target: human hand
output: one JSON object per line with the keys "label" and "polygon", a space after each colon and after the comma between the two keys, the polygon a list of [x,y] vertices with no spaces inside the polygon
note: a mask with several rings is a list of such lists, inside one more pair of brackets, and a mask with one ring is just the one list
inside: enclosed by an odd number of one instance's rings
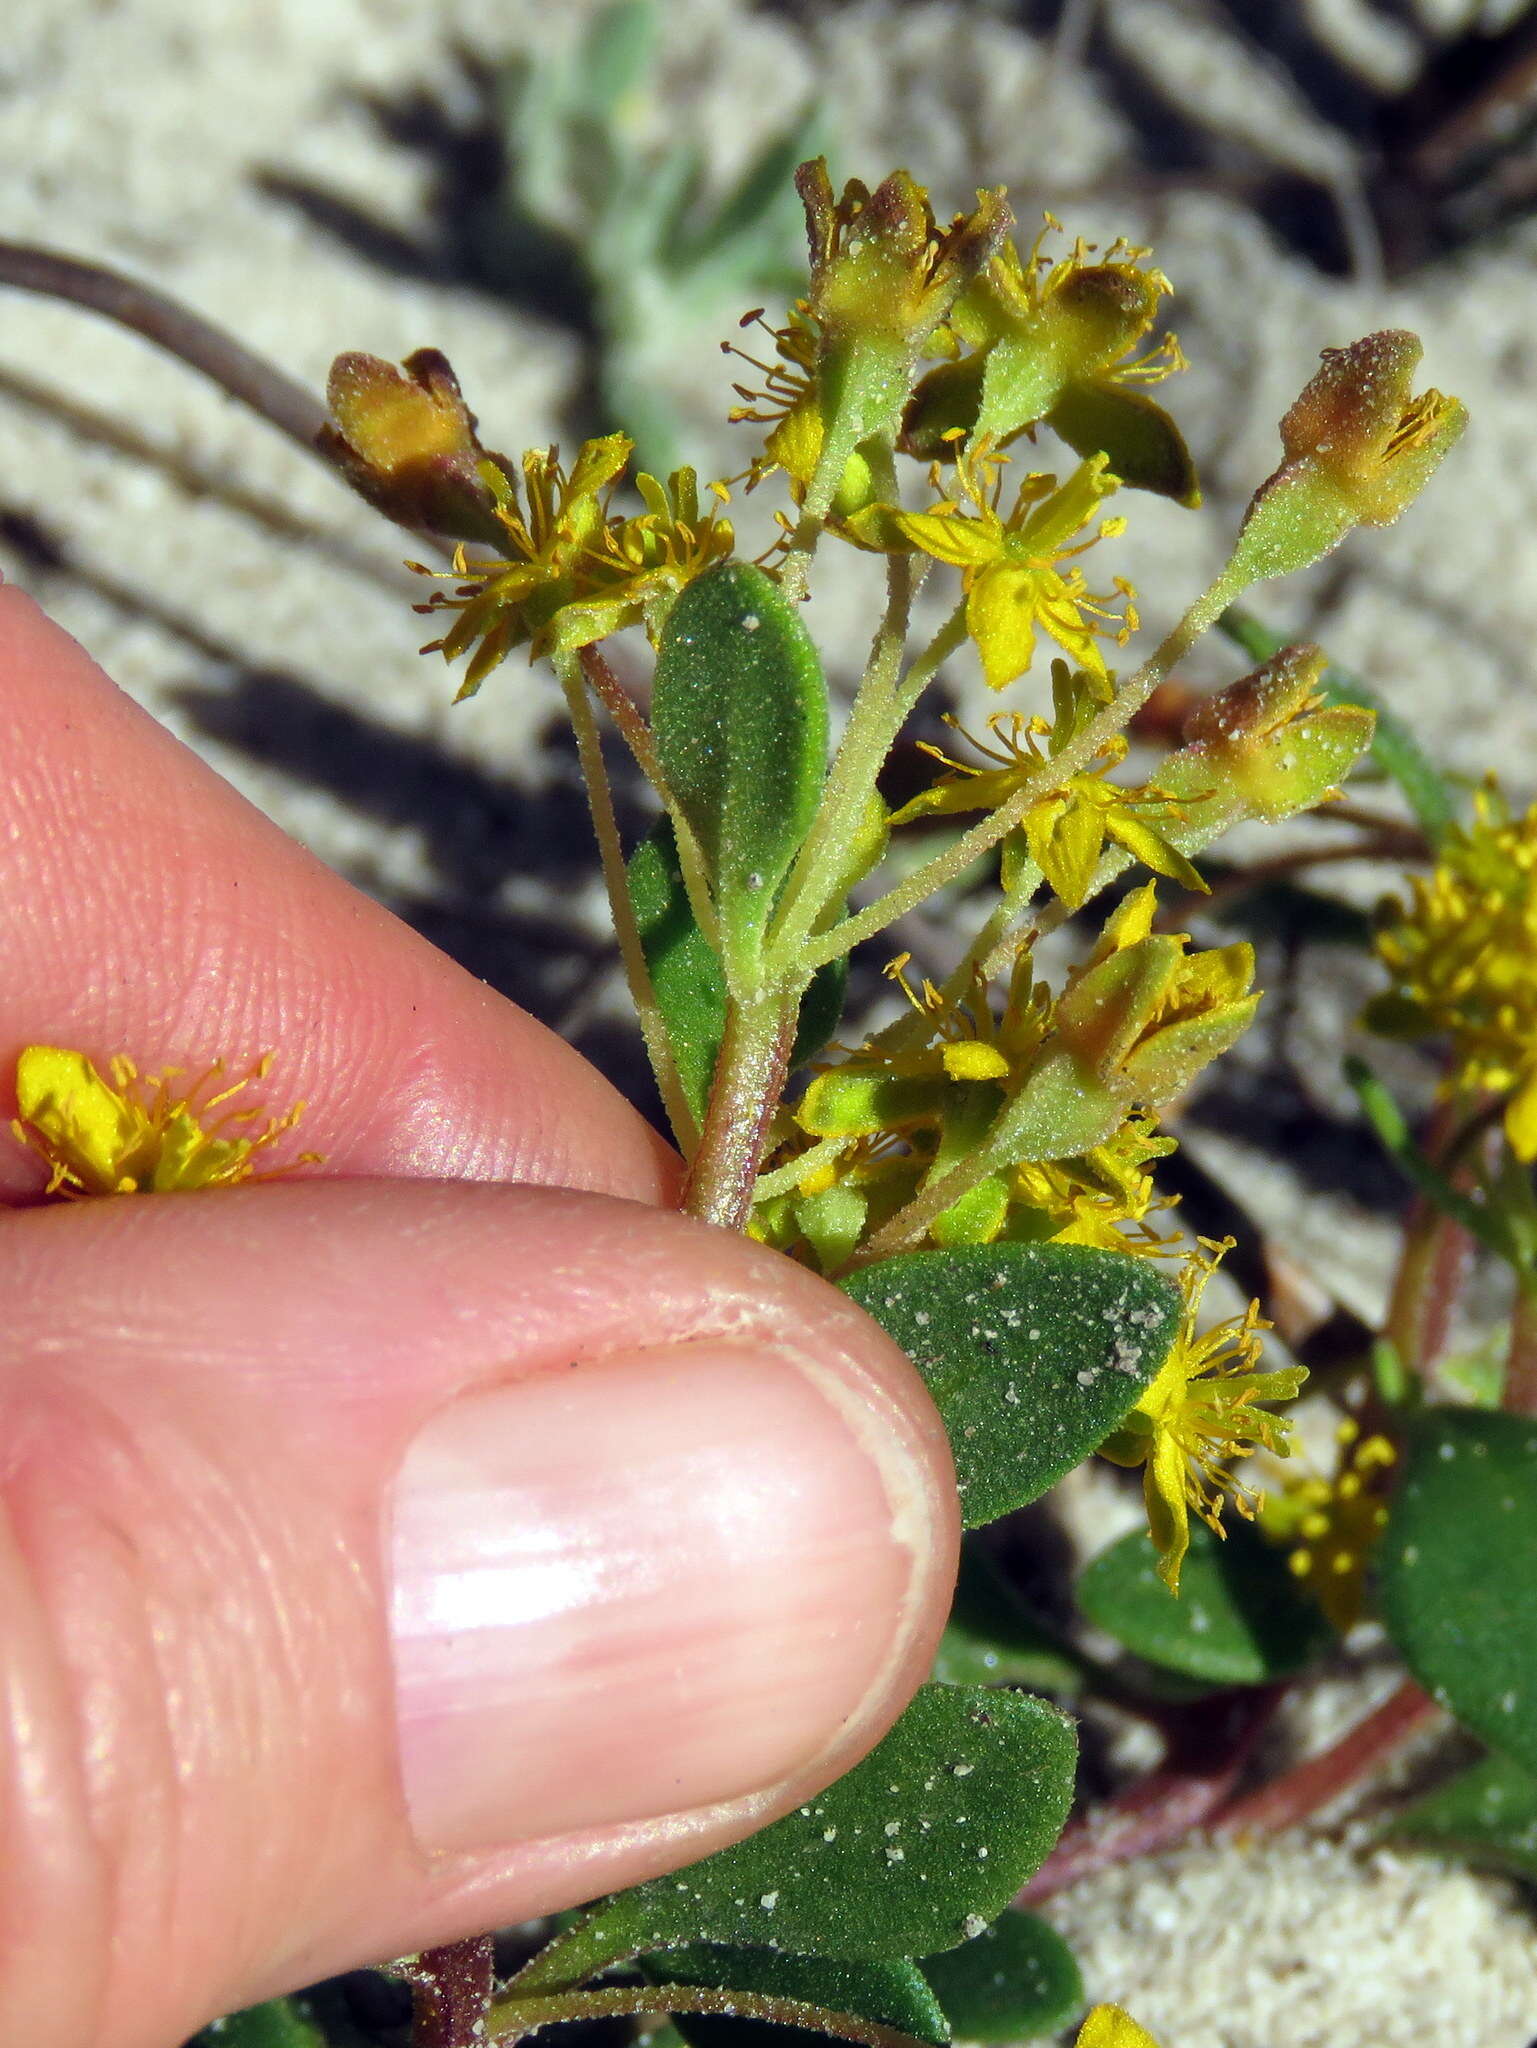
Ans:
{"label": "human hand", "polygon": [[704,1855],[809,1797],[875,1743],[929,1667],[954,1573],[957,1511],[943,1431],[906,1359],[845,1298],[783,1258],[669,1212],[675,1162],[657,1137],[575,1053],[305,855],[128,700],[17,591],[0,591],[0,719],[10,739],[0,830],[0,1067],[31,1041],[129,1054],[144,1068],[275,1057],[265,1106],[309,1100],[301,1137],[326,1163],[286,1181],[182,1196],[37,1206],[38,1163],[1,1146],[0,1673],[9,1704],[0,1780],[0,2041],[38,2048],[168,2048],[211,2016],[345,1968],[571,1904]]}

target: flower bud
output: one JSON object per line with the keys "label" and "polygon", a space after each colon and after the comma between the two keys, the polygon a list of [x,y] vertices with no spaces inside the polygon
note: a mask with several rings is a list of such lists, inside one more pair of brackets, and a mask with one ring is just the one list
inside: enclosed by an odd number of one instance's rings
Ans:
{"label": "flower bud", "polygon": [[1184,725],[1185,748],[1166,764],[1165,780],[1179,795],[1205,787],[1219,803],[1227,799],[1236,815],[1275,821],[1328,799],[1370,742],[1376,719],[1371,711],[1355,705],[1326,705],[1319,688],[1326,658],[1316,646],[1298,645],[1284,648],[1258,670],[1195,706]]}
{"label": "flower bud", "polygon": [[397,523],[459,539],[499,542],[500,531],[495,515],[496,500],[481,467],[490,460],[477,437],[475,419],[466,406],[448,359],[435,349],[421,349],[406,359],[402,368],[360,351],[336,357],[328,379],[327,395],[335,424],[322,428],[317,444],[358,494]]}
{"label": "flower bud", "polygon": [[1254,493],[1228,573],[1236,586],[1302,569],[1329,552],[1354,526],[1391,524],[1419,493],[1467,424],[1463,405],[1433,389],[1411,397],[1410,386],[1422,352],[1417,336],[1402,330],[1383,330],[1343,348],[1324,350],[1322,366],[1281,421],[1284,462]]}

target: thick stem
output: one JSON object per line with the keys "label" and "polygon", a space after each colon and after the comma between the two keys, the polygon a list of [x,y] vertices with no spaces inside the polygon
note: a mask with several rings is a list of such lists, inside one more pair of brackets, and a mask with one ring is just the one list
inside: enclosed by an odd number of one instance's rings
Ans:
{"label": "thick stem", "polygon": [[485,2040],[494,1987],[493,1940],[488,1934],[425,1951],[400,1966],[400,1972],[411,1985],[413,2008],[412,2048],[480,2048]]}
{"label": "thick stem", "polygon": [[[1469,1267],[1473,1242],[1466,1231],[1421,1193],[1413,1197],[1388,1304],[1383,1333],[1408,1371],[1427,1376],[1445,1348],[1456,1303]],[[1425,1148],[1431,1163],[1441,1169],[1458,1136],[1457,1118],[1451,1103],[1438,1106],[1426,1136]]]}
{"label": "thick stem", "polygon": [[1412,1680],[1406,1680],[1376,1709],[1330,1749],[1302,1763],[1224,1810],[1218,1824],[1223,1834],[1269,1833],[1301,1824],[1388,1760],[1401,1745],[1441,1710]]}
{"label": "thick stem", "polygon": [[512,2043],[540,2028],[565,2021],[645,2014],[701,2013],[769,2021],[863,2044],[868,2048],[919,2048],[911,2036],[860,2016],[834,2012],[805,2001],[742,1991],[680,1985],[602,1987],[595,1990],[572,1991],[539,1998],[509,1997],[492,2008],[487,2037]]}
{"label": "thick stem", "polygon": [[704,1124],[685,1188],[684,1210],[727,1229],[743,1230],[750,1215],[771,1120],[782,1094],[796,1030],[797,1003],[774,991],[746,1002],[731,1001]]}
{"label": "thick stem", "polygon": [[32,245],[0,240],[0,283],[71,303],[98,313],[139,334],[214,382],[312,455],[317,454],[316,438],[329,416],[321,398],[178,301],[114,269]]}

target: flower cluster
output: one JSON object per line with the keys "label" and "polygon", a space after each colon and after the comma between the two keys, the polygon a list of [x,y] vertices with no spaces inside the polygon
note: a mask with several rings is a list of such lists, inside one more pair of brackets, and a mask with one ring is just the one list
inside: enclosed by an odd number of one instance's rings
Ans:
{"label": "flower cluster", "polygon": [[1363,1436],[1359,1422],[1349,1416],[1338,1425],[1339,1462],[1331,1479],[1308,1473],[1288,1482],[1265,1505],[1261,1521],[1266,1534],[1287,1547],[1289,1568],[1314,1594],[1334,1628],[1345,1634],[1362,1616],[1373,1552],[1388,1521],[1387,1491],[1399,1458],[1394,1445],[1379,1432]]}
{"label": "flower cluster", "polygon": [[218,1087],[224,1070],[216,1064],[184,1088],[175,1069],[144,1077],[125,1056],[112,1059],[106,1079],[83,1053],[53,1046],[32,1046],[22,1052],[15,1075],[19,1114],[12,1126],[15,1136],[49,1166],[46,1193],[70,1199],[222,1187],[317,1163],[318,1155],[305,1152],[287,1166],[257,1171],[257,1158],[297,1125],[305,1107],[302,1101],[282,1116],[269,1116],[253,1106],[228,1107],[246,1088],[264,1079],[271,1065],[269,1054],[232,1085]]}
{"label": "flower cluster", "polygon": [[1449,1093],[1465,1097],[1493,1096],[1502,1103],[1505,1132],[1515,1153],[1523,1162],[1537,1158],[1537,804],[1517,817],[1493,780],[1477,794],[1473,823],[1448,831],[1430,877],[1412,879],[1410,901],[1385,904],[1378,923],[1377,952],[1393,978],[1393,991],[1373,1002],[1366,1015],[1373,1029],[1396,1036],[1445,1035],[1450,1045]]}

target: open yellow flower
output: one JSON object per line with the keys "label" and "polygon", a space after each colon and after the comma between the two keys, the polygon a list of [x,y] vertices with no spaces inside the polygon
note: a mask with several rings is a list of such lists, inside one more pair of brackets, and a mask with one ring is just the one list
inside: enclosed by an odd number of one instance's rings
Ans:
{"label": "open yellow flower", "polygon": [[1184,1303],[1182,1322],[1168,1360],[1122,1426],[1099,1449],[1112,1463],[1144,1469],[1144,1495],[1152,1539],[1160,1554],[1158,1573],[1176,1593],[1189,1541],[1189,1515],[1194,1511],[1220,1536],[1223,1499],[1229,1496],[1240,1513],[1252,1520],[1260,1503],[1229,1468],[1261,1448],[1280,1458],[1289,1454],[1290,1421],[1256,1404],[1293,1399],[1307,1376],[1303,1367],[1258,1371],[1263,1323],[1253,1301],[1242,1314],[1203,1332],[1198,1323],[1204,1291],[1231,1242],[1200,1241],[1201,1249],[1188,1260],[1179,1281]]}
{"label": "open yellow flower", "polygon": [[1075,2048],[1160,2048],[1154,2038],[1121,2008],[1109,2005],[1099,2005],[1092,2009],[1084,2021],[1076,2040]]}
{"label": "open yellow flower", "polygon": [[[247,1086],[264,1078],[270,1066],[270,1054],[230,1086],[208,1093],[223,1071],[217,1064],[183,1091],[176,1088],[177,1070],[142,1078],[131,1061],[120,1056],[110,1063],[110,1081],[80,1052],[52,1046],[32,1046],[20,1054],[16,1080],[19,1115],[12,1125],[15,1136],[50,1166],[47,1194],[73,1198],[211,1188],[267,1176],[257,1173],[254,1159],[295,1126],[305,1107],[301,1102],[281,1117],[266,1116],[256,1107],[226,1108]],[[319,1155],[303,1154],[292,1165],[315,1163]]]}
{"label": "open yellow flower", "polygon": [[[647,475],[635,480],[647,510],[630,519],[611,516],[608,504],[631,454],[632,442],[617,434],[585,442],[568,474],[554,449],[527,451],[522,460],[522,492],[500,471],[488,466],[503,557],[472,561],[460,546],[449,572],[420,571],[454,583],[415,608],[422,613],[457,613],[447,632],[422,648],[452,661],[474,648],[459,696],[473,695],[486,675],[520,645],[529,644],[531,656],[584,646],[642,620],[655,635],[666,607],[688,581],[731,553],[734,533],[715,505],[701,513],[696,474],[687,468],[674,473],[665,486]],[[723,503],[726,493],[719,485],[710,487]]]}
{"label": "open yellow flower", "polygon": [[[1116,842],[1154,872],[1205,894],[1202,875],[1160,829],[1183,819],[1182,807],[1157,785],[1125,786],[1106,779],[1129,750],[1124,735],[1113,735],[1090,767],[1043,791],[1021,819],[1025,845],[1043,875],[1067,908],[1076,911],[1087,899],[1106,839]],[[945,719],[993,767],[976,766],[922,741],[919,748],[943,764],[948,773],[891,817],[893,829],[922,815],[999,809],[1024,783],[1035,782],[1098,707],[1091,678],[1068,676],[1064,663],[1053,663],[1058,715],[1054,721],[1013,713],[989,718],[992,746],[968,733],[951,716]]]}
{"label": "open yellow flower", "polygon": [[884,522],[906,545],[961,569],[967,600],[967,628],[978,648],[987,685],[1000,690],[1031,667],[1038,628],[1055,640],[1073,663],[1108,689],[1108,670],[1098,640],[1109,633],[1122,645],[1137,626],[1132,587],[1122,578],[1113,579],[1125,607],[1113,611],[1114,596],[1096,597],[1088,591],[1081,569],[1068,565],[1096,541],[1124,531],[1124,519],[1106,518],[1086,541],[1074,541],[1117,485],[1102,454],[1086,459],[1063,485],[1046,473],[1024,475],[1008,513],[1001,510],[1003,456],[984,443],[956,461],[956,491],[921,513],[883,507]]}

